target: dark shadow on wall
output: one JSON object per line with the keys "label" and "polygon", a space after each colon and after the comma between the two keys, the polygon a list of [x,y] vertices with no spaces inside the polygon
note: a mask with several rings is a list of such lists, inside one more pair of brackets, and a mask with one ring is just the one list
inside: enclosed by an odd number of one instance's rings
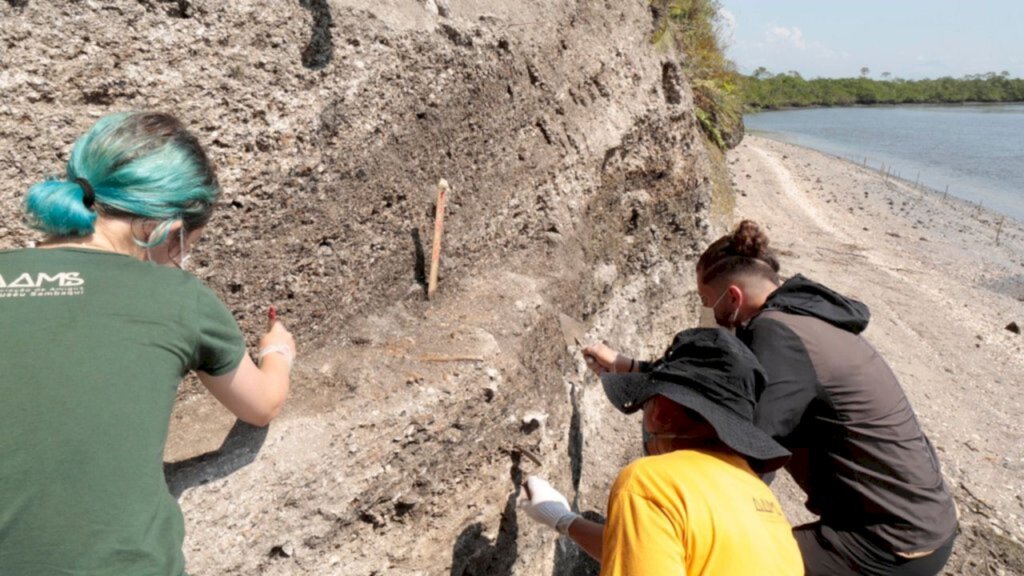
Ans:
{"label": "dark shadow on wall", "polygon": [[137,0],[138,3],[145,7],[147,11],[154,10],[161,10],[171,17],[180,18],[190,18],[193,14],[193,9],[190,0]]}
{"label": "dark shadow on wall", "polygon": [[[587,554],[568,537],[560,537],[557,542],[552,576],[597,576],[600,572],[600,563]],[[581,514],[586,519],[603,524],[607,521],[603,515],[589,511]]]}
{"label": "dark shadow on wall", "polygon": [[[582,428],[582,413],[580,408],[582,391],[579,385],[574,382],[570,391],[572,410],[568,442],[568,453],[570,461],[573,490],[575,495],[572,504],[574,510],[579,510],[579,491],[582,475],[584,442]],[[600,571],[600,563],[589,556],[570,539],[566,537],[560,537],[557,542],[552,576],[597,576]],[[594,512],[582,512],[582,517],[604,524],[604,517]]]}
{"label": "dark shadow on wall", "polygon": [[11,6],[15,8],[19,8],[24,7],[28,5],[28,0],[7,0],[7,3]]}
{"label": "dark shadow on wall", "polygon": [[423,289],[425,294],[428,287],[428,282],[426,269],[425,254],[419,230],[415,228],[411,230],[412,239],[414,246],[414,279]]}
{"label": "dark shadow on wall", "polygon": [[222,444],[217,450],[199,455],[182,461],[164,464],[164,475],[170,492],[177,500],[185,490],[223,478],[253,462],[266,440],[268,427],[259,428],[237,420]]}
{"label": "dark shadow on wall", "polygon": [[497,537],[493,544],[483,534],[485,526],[481,523],[475,523],[466,528],[458,537],[453,548],[450,576],[511,576],[518,553],[517,543],[518,533],[518,524],[516,508],[523,480],[523,475],[520,465],[520,454],[512,453],[513,462],[510,473],[515,490],[509,496],[502,514]]}
{"label": "dark shadow on wall", "polygon": [[326,67],[330,62],[333,56],[333,41],[331,32],[332,20],[328,0],[299,0],[300,5],[312,14],[311,38],[302,52],[302,63],[306,68],[317,70]]}
{"label": "dark shadow on wall", "polygon": [[573,382],[570,393],[572,409],[568,442],[568,454],[570,459],[572,486],[577,499],[581,480],[583,463],[583,450],[584,444],[582,430],[580,403],[581,403],[579,384]]}

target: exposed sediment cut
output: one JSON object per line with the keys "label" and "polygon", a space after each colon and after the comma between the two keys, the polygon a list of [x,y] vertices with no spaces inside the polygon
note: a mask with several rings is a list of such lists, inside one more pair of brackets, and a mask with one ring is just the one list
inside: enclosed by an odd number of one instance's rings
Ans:
{"label": "exposed sediment cut", "polygon": [[[584,322],[590,334],[638,355],[657,355],[675,330],[694,321],[693,259],[706,240],[711,193],[706,155],[677,53],[651,45],[655,23],[647,2],[390,0],[44,2],[0,2],[0,211],[0,247],[24,246],[35,235],[19,224],[21,196],[41,176],[62,171],[72,140],[102,114],[123,109],[157,109],[175,113],[194,130],[218,167],[225,196],[194,259],[198,274],[223,297],[251,337],[262,327],[264,308],[274,302],[301,345],[292,398],[283,416],[266,431],[239,426],[194,384],[183,388],[167,453],[169,481],[186,514],[189,571],[203,574],[589,574],[594,566],[543,528],[519,521],[514,505],[524,473],[546,475],[584,510],[601,510],[613,474],[638,452],[638,423],[614,413],[559,329],[560,312]],[[444,177],[451,185],[438,298],[424,300],[425,256],[430,250],[435,184]]]}

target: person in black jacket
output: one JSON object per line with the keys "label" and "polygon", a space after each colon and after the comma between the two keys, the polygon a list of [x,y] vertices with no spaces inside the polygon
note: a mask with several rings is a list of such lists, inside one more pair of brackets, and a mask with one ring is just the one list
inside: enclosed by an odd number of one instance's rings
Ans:
{"label": "person in black jacket", "polygon": [[[720,327],[736,329],[736,335],[753,351],[767,373],[767,384],[758,392],[754,423],[794,454],[785,467],[807,495],[806,507],[821,519],[794,529],[808,575],[867,575],[932,576],[940,572],[950,556],[957,529],[955,505],[942,476],[936,453],[921,428],[903,390],[887,362],[861,335],[871,316],[866,306],[799,275],[782,282],[779,262],[769,248],[768,237],[749,219],[708,247],[696,264],[697,284],[702,302]],[[627,357],[601,343],[582,350],[591,368],[598,372],[649,372],[652,364]]]}
{"label": "person in black jacket", "polygon": [[732,232],[712,243],[700,258],[696,266],[698,288],[703,304],[711,309],[719,326],[735,328],[737,336],[749,346],[767,371],[768,381],[758,400],[754,422],[794,454],[786,468],[807,495],[807,509],[821,517],[819,521],[794,528],[808,574],[937,575],[949,558],[957,529],[956,509],[940,470],[938,459],[893,371],[879,353],[861,335],[871,317],[867,307],[799,274],[781,283],[779,262],[769,248],[768,238],[753,221],[745,220]]}

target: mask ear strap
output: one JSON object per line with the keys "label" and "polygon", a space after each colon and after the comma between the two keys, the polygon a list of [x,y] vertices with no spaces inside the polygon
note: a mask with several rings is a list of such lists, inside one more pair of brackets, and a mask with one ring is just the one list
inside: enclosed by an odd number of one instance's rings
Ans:
{"label": "mask ear strap", "polygon": [[177,218],[171,218],[160,222],[153,230],[146,241],[142,241],[135,237],[134,230],[134,224],[135,220],[132,221],[132,240],[134,244],[144,249],[146,254],[146,260],[152,261],[151,249],[163,243],[167,238],[170,232],[170,228],[176,223],[181,222],[183,230],[184,226],[183,221]]}
{"label": "mask ear strap", "polygon": [[186,246],[186,240],[187,236],[185,232],[185,227],[183,222],[179,230],[179,267],[184,271],[186,267],[186,262],[190,259],[190,254],[187,253]]}
{"label": "mask ear strap", "polygon": [[139,240],[133,236],[132,240],[137,246],[148,249],[152,248],[159,245],[165,241],[169,233],[171,226],[180,221],[179,219],[167,219],[158,224],[149,235],[147,241],[143,241]]}
{"label": "mask ear strap", "polygon": [[729,292],[729,291],[728,287],[726,290],[722,292],[714,304],[710,307],[712,310],[716,309],[723,299]]}

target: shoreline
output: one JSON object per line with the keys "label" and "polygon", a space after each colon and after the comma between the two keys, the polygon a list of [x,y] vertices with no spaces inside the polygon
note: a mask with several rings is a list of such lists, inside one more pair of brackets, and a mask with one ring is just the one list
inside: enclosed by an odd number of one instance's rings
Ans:
{"label": "shoreline", "polygon": [[[1016,267],[1020,282],[1019,301],[1024,303],[1024,221],[974,201],[922,184],[845,157],[761,134],[752,134],[747,136],[760,144],[770,143],[780,148],[789,148],[795,153],[812,158],[816,156],[835,163],[833,170],[839,174],[854,171],[867,178],[854,182],[860,186],[868,188],[870,194],[873,188],[879,188],[883,195],[888,193],[887,201],[894,205],[894,199],[902,199],[902,205],[893,216],[895,224],[923,231],[940,229],[939,236],[948,243],[958,246],[965,255],[972,255],[980,261],[988,263],[998,262],[1010,267]],[[926,223],[919,217],[924,214],[932,219]],[[833,199],[825,202],[830,204],[839,200]],[[1002,230],[996,229],[1001,220]],[[910,218],[919,208],[921,212]],[[997,232],[999,244],[995,245]],[[827,183],[816,183],[826,187]],[[849,214],[850,206],[845,206]],[[738,203],[737,210],[743,203]],[[734,178],[734,186],[738,181]]]}
{"label": "shoreline", "polygon": [[948,193],[948,185],[946,190],[940,190],[930,185],[902,177],[899,172],[890,172],[885,169],[893,167],[882,164],[878,168],[866,162],[859,162],[853,158],[799,144],[780,138],[772,137],[776,133],[761,131],[751,131],[746,135],[814,152],[862,169],[872,171],[882,178],[897,181],[909,189],[932,194],[944,201],[959,203],[972,210],[979,210],[996,219],[1004,218],[1014,223],[1018,226],[1024,227],[1024,219],[984,206],[983,201],[973,201],[958,195]]}
{"label": "shoreline", "polygon": [[[933,190],[883,176],[876,170],[822,152],[749,134],[726,158],[736,195],[735,221],[750,217],[765,227],[787,276],[800,272],[839,291],[864,301],[872,311],[872,320],[864,334],[896,371],[923,427],[939,453],[943,471],[960,508],[964,531],[989,530],[1019,544],[1024,540],[1024,488],[1019,480],[1024,472],[1024,427],[1018,417],[1024,408],[1017,386],[1024,381],[1024,337],[1005,328],[1012,322],[1024,327],[1024,226],[1008,216],[997,231],[998,213]],[[794,523],[808,520],[799,490],[783,484],[780,499]],[[954,558],[973,559],[987,554],[973,547],[986,537],[971,539],[961,536]],[[956,570],[952,559],[946,573],[964,573]]]}
{"label": "shoreline", "polygon": [[819,104],[804,106],[789,106],[774,108],[753,108],[744,110],[744,115],[766,112],[773,112],[812,109],[857,108],[885,108],[908,107],[945,107],[968,106],[996,106],[1003,105],[1024,104],[1021,100],[1009,101],[990,102],[980,101],[948,102],[914,102],[862,104],[858,103],[838,105],[831,105]]}
{"label": "shoreline", "polygon": [[[810,148],[858,164],[863,164],[898,175],[910,184],[926,186],[940,193],[949,193],[975,205],[980,204],[1024,224],[1024,211],[1020,188],[1024,184],[1002,159],[1010,158],[1018,152],[1012,145],[1011,131],[1018,127],[1024,103],[1003,103],[918,104],[821,107],[805,107],[809,110],[833,110],[821,118],[777,116],[756,121],[758,114],[744,114],[747,134]],[[931,131],[922,124],[943,111],[951,116],[950,127]],[[842,129],[857,132],[864,122],[872,125],[860,138],[844,139],[831,132]],[[945,158],[923,151],[933,147],[944,150]],[[954,137],[952,131],[956,125],[968,132],[962,137]],[[787,110],[766,111],[796,113],[805,108],[794,108]],[[988,151],[974,156],[969,152],[973,149]],[[825,128],[814,128],[809,125],[824,122]],[[923,131],[929,138],[910,136]],[[986,127],[966,129],[967,123]],[[973,143],[964,149],[963,141]]]}

